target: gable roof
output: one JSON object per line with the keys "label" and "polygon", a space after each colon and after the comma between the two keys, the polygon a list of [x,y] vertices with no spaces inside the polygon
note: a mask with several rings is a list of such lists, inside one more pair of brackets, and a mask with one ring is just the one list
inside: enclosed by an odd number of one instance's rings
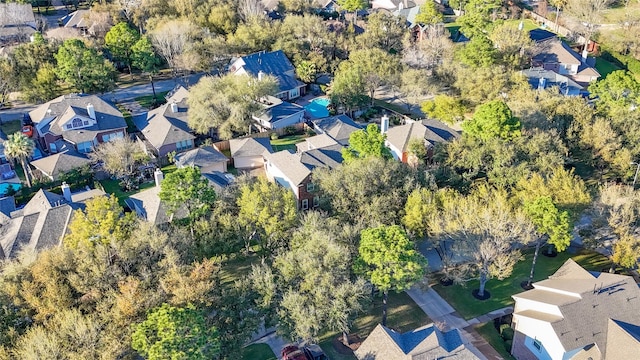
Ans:
{"label": "gable roof", "polygon": [[297,151],[302,152],[335,145],[339,143],[330,136],[325,133],[313,136],[306,138],[301,142],[296,144]]}
{"label": "gable roof", "polygon": [[558,38],[556,34],[547,30],[538,28],[539,29],[533,29],[529,31],[529,35],[530,39],[536,42],[540,42],[551,39],[556,38]]}
{"label": "gable roof", "polygon": [[532,58],[536,61],[539,61],[543,63],[558,63],[563,64],[578,65],[582,64],[582,57],[577,53],[568,45],[564,42],[556,38],[553,38],[542,42],[543,50]]}
{"label": "gable roof", "polygon": [[228,186],[234,182],[235,178],[232,174],[224,173],[217,171],[207,172],[202,174],[210,183],[221,188]]}
{"label": "gable roof", "polygon": [[154,186],[154,187],[140,192],[131,196],[125,200],[125,203],[129,208],[147,221],[155,225],[160,225],[170,222],[173,218],[180,219],[187,217],[187,211],[183,208],[178,209],[172,216],[168,214],[168,209],[159,198],[160,186]]}
{"label": "gable roof", "polygon": [[286,91],[306,85],[299,81],[293,76],[288,74],[294,71],[294,67],[282,50],[277,50],[270,52],[262,51],[241,57],[237,62],[241,61],[239,68],[231,69],[235,74],[241,67],[250,75],[254,77],[258,77],[260,72],[273,76],[278,80],[280,91]]}
{"label": "gable roof", "polygon": [[579,91],[583,89],[583,86],[577,83],[570,78],[550,70],[546,70],[540,67],[531,68],[522,70],[521,73],[527,77],[529,84],[535,89],[539,88],[541,79],[544,79],[545,84],[544,88],[548,88],[554,86],[558,86],[561,93],[564,93],[565,90],[575,91]]}
{"label": "gable roof", "polygon": [[9,27],[19,25],[31,24],[35,25],[35,18],[31,4],[21,4],[10,2],[6,3],[0,3],[0,27]]}
{"label": "gable roof", "polygon": [[246,138],[244,139],[233,139],[229,140],[230,151],[232,158],[241,157],[249,157],[267,155],[265,154],[274,153],[269,138]]}
{"label": "gable roof", "polygon": [[173,102],[169,102],[155,109],[148,112],[146,116],[137,116],[133,118],[134,123],[152,146],[158,151],[163,146],[177,143],[181,141],[196,139],[187,123],[188,109],[186,98],[174,103],[177,105],[177,112],[173,112],[172,107]]}
{"label": "gable roof", "polygon": [[403,334],[379,324],[355,352],[358,359],[364,360],[383,359],[387,360],[424,359],[436,359],[453,356],[457,359],[477,359],[479,358],[466,348],[461,335],[457,329],[453,329],[447,332],[441,332],[433,323]]}
{"label": "gable roof", "polygon": [[265,109],[252,116],[255,118],[270,123],[274,123],[305,111],[303,107],[299,105],[281,100],[276,98],[271,97],[273,102],[268,105],[262,104]]}
{"label": "gable roof", "polygon": [[400,151],[403,152],[407,151],[408,143],[413,139],[424,139],[427,132],[427,127],[418,122],[412,122],[404,125],[397,126],[389,128],[386,134],[387,138],[386,139],[388,143],[392,145]]}
{"label": "gable roof", "polygon": [[86,156],[74,151],[67,151],[58,153],[36,160],[29,163],[47,175],[53,177],[55,180],[60,175],[77,168],[90,164],[91,162]]}
{"label": "gable roof", "polygon": [[539,302],[556,306],[561,314],[549,317],[543,312],[531,311],[527,313],[515,312],[516,316],[526,316],[549,322],[565,351],[583,348],[586,352],[586,347],[591,344],[595,344],[601,353],[606,353],[607,345],[607,338],[608,318],[635,324],[640,324],[640,289],[632,277],[628,276],[607,273],[589,272],[569,258],[552,276],[547,279],[534,283],[534,289],[512,296],[517,301],[521,298],[531,300],[533,296]]}
{"label": "gable roof", "polygon": [[167,103],[171,103],[174,102],[178,103],[188,98],[189,94],[188,90],[184,87],[182,85],[178,85],[177,87],[173,89],[170,93],[168,93],[166,97]]}
{"label": "gable roof", "polygon": [[196,166],[202,168],[213,166],[218,163],[222,162],[226,163],[229,159],[222,153],[210,146],[204,146],[202,147],[193,149],[183,153],[177,154],[175,157],[176,164],[181,167],[186,166]]}
{"label": "gable roof", "polygon": [[305,179],[309,176],[316,167],[320,167],[332,169],[341,164],[343,160],[341,152],[344,146],[337,144],[331,146],[306,151],[299,153],[295,153],[285,150],[264,156],[268,163],[267,172],[269,166],[274,166],[295,185],[299,185],[303,183]]}
{"label": "gable roof", "polygon": [[328,135],[340,144],[345,146],[348,145],[349,137],[354,131],[361,130],[362,126],[359,125],[349,117],[343,114],[335,116],[319,119],[313,121],[314,127],[319,131]]}
{"label": "gable roof", "polygon": [[[35,109],[28,113],[35,124],[39,134],[43,135],[49,132],[55,135],[61,135],[66,139],[76,144],[81,142],[93,140],[99,132],[103,132],[108,130],[125,129],[127,125],[121,112],[112,104],[95,95],[73,94],[70,94],[61,96],[39,106]],[[87,118],[89,117],[87,106],[93,104],[96,118],[96,124],[85,128],[68,130],[61,128],[66,122],[76,116]]]}

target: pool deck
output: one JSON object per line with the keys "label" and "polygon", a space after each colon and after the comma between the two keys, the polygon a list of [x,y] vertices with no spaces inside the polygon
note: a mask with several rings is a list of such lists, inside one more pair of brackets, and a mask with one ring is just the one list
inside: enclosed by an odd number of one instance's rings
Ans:
{"label": "pool deck", "polygon": [[303,107],[307,105],[317,98],[327,98],[328,100],[328,96],[324,95],[317,96],[312,94],[306,94],[302,97],[300,97],[294,100],[293,102]]}

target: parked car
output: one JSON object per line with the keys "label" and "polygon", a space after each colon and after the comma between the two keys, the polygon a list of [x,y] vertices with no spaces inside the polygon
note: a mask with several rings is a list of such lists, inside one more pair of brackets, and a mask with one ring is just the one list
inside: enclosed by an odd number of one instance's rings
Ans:
{"label": "parked car", "polygon": [[302,350],[296,345],[291,344],[286,346],[282,349],[281,354],[282,360],[308,360],[308,359],[303,350]]}
{"label": "parked car", "polygon": [[328,360],[328,358],[321,348],[318,345],[312,344],[304,347],[303,350],[308,359],[309,360]]}

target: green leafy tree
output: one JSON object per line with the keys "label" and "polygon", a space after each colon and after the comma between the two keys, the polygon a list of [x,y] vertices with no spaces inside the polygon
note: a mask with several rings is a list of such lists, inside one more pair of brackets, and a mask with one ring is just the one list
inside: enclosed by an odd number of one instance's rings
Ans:
{"label": "green leafy tree", "polygon": [[[560,211],[555,205],[550,197],[546,196],[537,198],[532,202],[528,202],[524,204],[525,211],[535,226],[537,234],[546,238],[550,251],[554,248],[559,252],[564,251],[569,246],[571,241],[569,215],[567,211]],[[536,263],[542,241],[539,238],[537,241],[527,286],[531,286],[533,279]]]}
{"label": "green leafy tree", "polygon": [[338,0],[337,3],[343,10],[350,12],[355,12],[351,23],[355,23],[357,17],[357,13],[359,10],[363,10],[367,9],[368,5],[368,0]]}
{"label": "green leafy tree", "polygon": [[24,89],[23,94],[26,101],[38,103],[47,101],[58,96],[62,92],[58,83],[58,78],[54,66],[48,63],[44,63],[38,70],[34,79],[33,79],[31,87]]}
{"label": "green leafy tree", "polygon": [[141,36],[137,42],[131,47],[131,61],[132,65],[148,75],[151,83],[154,99],[157,97],[153,80],[153,76],[159,72],[161,61],[154,49],[151,41],[148,36]]}
{"label": "green leafy tree", "polygon": [[370,279],[371,283],[383,292],[383,308],[382,325],[386,325],[387,315],[387,297],[390,290],[398,292],[407,290],[423,278],[427,263],[425,258],[415,249],[415,245],[408,237],[399,225],[381,226],[363,230],[361,234],[357,271]]}
{"label": "green leafy tree", "polygon": [[171,173],[167,174],[161,185],[161,189],[158,195],[166,206],[169,214],[174,214],[181,209],[185,209],[190,226],[192,237],[194,233],[193,225],[194,221],[208,213],[216,198],[215,190],[209,186],[209,181],[203,177],[198,167],[187,166],[187,167],[180,168]]}
{"label": "green leafy tree", "polygon": [[502,0],[466,0],[464,7],[464,15],[459,17],[457,21],[461,24],[461,30],[466,36],[471,38],[476,37],[486,37],[486,33],[490,30],[491,25],[495,19],[495,13],[502,5]]}
{"label": "green leafy tree", "polygon": [[32,156],[35,148],[35,143],[25,135],[20,132],[18,132],[8,136],[7,140],[4,143],[4,153],[7,158],[12,161],[18,160],[23,168],[26,182],[28,187],[31,187],[30,169],[27,164],[27,159]]}
{"label": "green leafy tree", "polygon": [[519,119],[513,116],[507,104],[502,101],[495,100],[478,107],[471,120],[465,121],[462,125],[463,130],[471,136],[479,138],[485,141],[492,138],[501,138],[506,140],[510,140],[521,136],[521,125]]}
{"label": "green leafy tree", "polygon": [[519,70],[526,66],[533,53],[535,43],[530,37],[528,31],[522,30],[514,23],[506,22],[495,27],[490,34],[491,41],[497,50],[496,57],[501,63],[510,68]]}
{"label": "green leafy tree", "polygon": [[29,89],[32,85],[34,76],[40,68],[46,64],[54,66],[56,61],[54,56],[57,51],[57,42],[51,42],[44,38],[39,32],[34,33],[34,41],[29,43],[16,46],[10,55],[9,60],[12,65],[14,73],[11,79],[15,81],[18,88],[24,91]]}
{"label": "green leafy tree", "polygon": [[105,44],[115,59],[121,61],[127,65],[130,75],[132,71],[131,67],[133,59],[133,46],[140,40],[140,35],[137,30],[129,26],[128,22],[120,22],[111,28],[105,35]]}
{"label": "green leafy tree", "polygon": [[97,244],[110,244],[111,242],[122,241],[128,237],[136,223],[136,219],[134,213],[124,213],[115,196],[111,195],[110,197],[98,197],[88,200],[84,210],[80,209],[76,210],[68,227],[69,231],[64,240],[65,245],[71,248],[76,248],[81,245],[87,248],[92,248]]}
{"label": "green leafy tree", "polygon": [[346,63],[350,66],[353,66],[361,74],[364,86],[367,90],[373,106],[376,91],[380,86],[399,83],[399,76],[401,68],[399,60],[393,55],[385,51],[378,48],[365,48],[351,52],[349,59]]}
{"label": "green leafy tree", "polygon": [[138,170],[137,169],[140,165],[144,165],[149,159],[148,155],[143,151],[139,144],[127,137],[106,142],[97,145],[89,155],[93,161],[103,161],[103,168],[107,173],[120,179],[128,179],[134,176]]}
{"label": "green leafy tree", "polygon": [[402,41],[407,31],[405,23],[402,16],[395,16],[389,13],[381,12],[375,12],[367,17],[367,30],[355,39],[360,49],[378,48],[388,53],[394,54],[402,52],[403,48]]}
{"label": "green leafy tree", "polygon": [[423,25],[433,25],[444,22],[444,17],[442,13],[437,9],[435,2],[431,0],[427,0],[424,4],[420,6],[419,13],[415,17],[415,22],[419,23]]}
{"label": "green leafy tree", "polygon": [[468,43],[458,49],[455,54],[456,58],[462,63],[472,68],[489,67],[495,63],[496,55],[496,50],[491,40],[484,36],[472,37]]}
{"label": "green leafy tree", "polygon": [[317,70],[316,66],[313,62],[307,61],[301,61],[296,67],[296,73],[300,80],[306,83],[311,83],[315,82],[316,78]]}
{"label": "green leafy tree", "polygon": [[132,336],[132,348],[137,351],[145,358],[151,360],[178,359],[213,359],[219,354],[220,350],[219,334],[216,328],[208,325],[204,315],[192,307],[186,307],[180,308],[171,306],[167,304],[163,305],[149,313],[145,321],[137,325]]}
{"label": "green leafy tree", "polygon": [[2,58],[4,59],[0,59],[0,106],[3,106],[8,100],[8,95],[13,91],[17,90],[18,88],[14,65],[7,59]]}
{"label": "green leafy tree", "polygon": [[244,226],[249,238],[258,237],[263,255],[271,254],[278,248],[282,246],[283,242],[290,230],[296,226],[297,220],[297,206],[293,193],[288,189],[271,182],[264,178],[260,178],[256,181],[250,182],[241,185],[237,205],[240,209],[237,221]]}
{"label": "green leafy tree", "polygon": [[466,108],[462,102],[458,98],[445,94],[435,95],[433,100],[424,101],[421,105],[421,109],[429,116],[445,122],[449,124],[453,124],[464,119],[464,115],[466,112]]}
{"label": "green leafy tree", "polygon": [[98,92],[105,92],[111,89],[115,86],[115,69],[112,63],[101,56],[94,48],[88,47],[81,40],[75,39],[70,39],[63,42],[55,56],[57,63],[57,75],[64,81],[83,93]]}
{"label": "green leafy tree", "polygon": [[593,97],[597,97],[596,107],[600,110],[611,112],[612,115],[617,112],[630,110],[630,108],[640,106],[640,82],[629,72],[623,70],[619,70],[611,73],[601,80],[592,83],[589,87],[589,91]]}
{"label": "green leafy tree", "polygon": [[332,103],[342,107],[345,111],[350,113],[368,102],[365,80],[361,72],[347,61],[341,62],[335,75],[332,81],[329,93]]}
{"label": "green leafy tree", "polygon": [[405,213],[402,219],[402,223],[406,228],[410,234],[414,235],[417,238],[422,238],[427,236],[430,230],[429,223],[437,213],[440,205],[441,200],[439,194],[426,188],[414,189],[409,195],[405,207]]}
{"label": "green leafy tree", "polygon": [[196,85],[191,88],[188,103],[190,107],[188,121],[190,127],[199,133],[208,133],[211,128],[216,128],[221,138],[231,138],[234,132],[246,132],[251,122],[251,115],[263,109],[258,100],[268,95],[276,95],[278,87],[276,79],[270,76],[265,76],[260,80],[244,75],[229,74],[219,77],[203,77]]}
{"label": "green leafy tree", "polygon": [[372,157],[377,157],[383,159],[392,159],[393,157],[390,150],[385,145],[386,135],[381,133],[381,132],[376,124],[369,124],[366,129],[359,130],[352,133],[349,138],[349,147],[342,150],[342,154],[345,163],[349,163],[357,159]]}

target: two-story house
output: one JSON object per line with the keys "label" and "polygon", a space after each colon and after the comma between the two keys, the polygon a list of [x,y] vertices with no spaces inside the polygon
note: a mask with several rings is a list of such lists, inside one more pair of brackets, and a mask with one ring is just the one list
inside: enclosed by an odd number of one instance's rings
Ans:
{"label": "two-story house", "polygon": [[133,120],[136,126],[140,131],[143,136],[147,151],[158,157],[165,157],[168,153],[173,152],[180,153],[194,148],[194,143],[195,137],[188,125],[187,119],[188,115],[188,106],[187,102],[188,92],[185,88],[180,87],[167,99],[167,103],[143,115],[135,116]]}
{"label": "two-story house", "polygon": [[287,102],[271,96],[268,96],[260,100],[260,104],[264,109],[252,115],[253,120],[264,130],[276,130],[304,122],[305,109],[299,105]]}
{"label": "two-story house", "polygon": [[423,141],[427,149],[427,157],[433,156],[433,150],[436,144],[450,141],[460,136],[458,132],[450,128],[442,122],[431,119],[427,119],[420,122],[416,121],[408,122],[403,125],[388,128],[388,118],[384,117],[382,121],[381,131],[387,135],[385,143],[390,150],[394,158],[404,163],[408,162],[409,154],[409,145],[411,141],[415,139]]}
{"label": "two-story house", "polygon": [[36,23],[32,7],[30,4],[20,4],[13,2],[9,2],[7,3],[0,3],[0,47],[1,47],[18,43],[28,42],[30,38],[36,31]]}
{"label": "two-story house", "polygon": [[512,355],[519,360],[557,360],[580,359],[604,360],[633,359],[637,358],[640,350],[640,288],[631,276],[587,271],[569,258],[549,279],[533,283],[533,289],[514,295],[515,304],[512,325],[515,332],[512,348]]}
{"label": "two-story house", "polygon": [[319,205],[319,198],[316,191],[316,186],[313,182],[312,175],[312,171],[316,168],[320,167],[332,169],[340,165],[343,161],[341,151],[344,146],[337,144],[327,147],[296,153],[287,150],[265,155],[265,170],[268,178],[289,189],[293,192],[297,200],[298,208],[304,210],[315,208]]}
{"label": "two-story house", "polygon": [[229,72],[238,75],[248,75],[260,79],[267,74],[274,77],[278,80],[279,90],[275,97],[284,100],[289,100],[297,98],[304,95],[306,84],[296,79],[294,67],[281,49],[273,52],[267,52],[263,51],[238,58],[229,66]]}
{"label": "two-story house", "polygon": [[91,152],[93,147],[99,144],[113,139],[124,138],[127,134],[127,124],[121,112],[112,104],[95,95],[70,94],[61,96],[39,106],[33,110],[29,114],[36,130],[34,135],[45,150],[51,153],[56,153],[66,145],[70,145],[81,154]]}

